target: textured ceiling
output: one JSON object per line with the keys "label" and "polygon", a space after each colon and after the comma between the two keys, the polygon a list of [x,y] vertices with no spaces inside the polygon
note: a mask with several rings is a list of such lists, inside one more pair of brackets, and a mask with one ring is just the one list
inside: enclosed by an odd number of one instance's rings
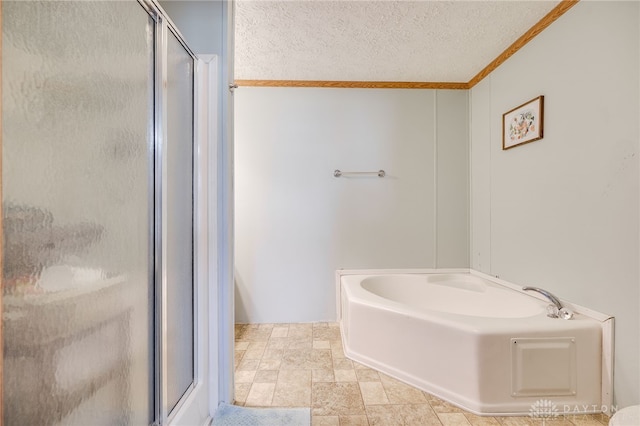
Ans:
{"label": "textured ceiling", "polygon": [[235,23],[235,77],[240,80],[322,80],[357,81],[467,82],[498,56],[519,37],[544,17],[560,1],[385,1],[256,0],[236,0]]}

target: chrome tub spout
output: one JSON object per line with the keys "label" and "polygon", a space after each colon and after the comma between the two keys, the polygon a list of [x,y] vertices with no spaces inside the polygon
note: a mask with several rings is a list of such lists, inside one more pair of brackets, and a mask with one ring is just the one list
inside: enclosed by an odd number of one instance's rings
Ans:
{"label": "chrome tub spout", "polygon": [[522,290],[525,291],[534,291],[540,293],[550,301],[551,301],[553,305],[549,305],[548,310],[547,316],[553,318],[571,319],[573,317],[573,313],[569,310],[563,307],[559,299],[551,293],[546,290],[536,287],[523,287]]}

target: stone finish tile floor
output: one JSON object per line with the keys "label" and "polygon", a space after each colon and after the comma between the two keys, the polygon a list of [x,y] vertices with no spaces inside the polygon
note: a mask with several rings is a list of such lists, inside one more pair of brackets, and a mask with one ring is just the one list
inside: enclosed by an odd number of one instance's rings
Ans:
{"label": "stone finish tile floor", "polygon": [[290,324],[237,324],[235,331],[235,403],[242,406],[261,407],[311,407],[313,426],[459,426],[535,426],[539,425],[562,426],[602,426],[608,424],[608,417],[601,415],[562,416],[545,420],[528,417],[481,417],[464,411],[436,397],[358,363],[345,357],[340,336],[339,323],[294,323]]}

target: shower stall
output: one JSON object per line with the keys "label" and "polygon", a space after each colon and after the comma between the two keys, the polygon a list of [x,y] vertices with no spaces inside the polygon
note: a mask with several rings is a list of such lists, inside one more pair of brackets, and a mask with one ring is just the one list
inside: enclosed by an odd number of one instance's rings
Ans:
{"label": "shower stall", "polygon": [[204,129],[211,129],[198,105],[206,105],[206,94],[198,94],[198,83],[213,73],[197,58],[155,0],[89,1],[2,1],[2,214],[3,228],[2,309],[2,420],[4,425],[68,425],[166,424],[200,397],[208,403],[207,364],[202,362],[207,322],[200,299],[206,299],[212,274],[206,263],[214,236],[206,228],[210,219],[206,176],[214,174]]}

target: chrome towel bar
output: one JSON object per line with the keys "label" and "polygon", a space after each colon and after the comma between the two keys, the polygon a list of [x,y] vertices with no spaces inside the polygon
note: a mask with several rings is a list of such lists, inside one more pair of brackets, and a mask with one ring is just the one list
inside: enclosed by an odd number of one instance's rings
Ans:
{"label": "chrome towel bar", "polygon": [[345,176],[359,176],[376,175],[381,178],[385,177],[386,174],[384,170],[375,171],[353,172],[344,172],[338,169],[336,169],[333,174],[336,178]]}

